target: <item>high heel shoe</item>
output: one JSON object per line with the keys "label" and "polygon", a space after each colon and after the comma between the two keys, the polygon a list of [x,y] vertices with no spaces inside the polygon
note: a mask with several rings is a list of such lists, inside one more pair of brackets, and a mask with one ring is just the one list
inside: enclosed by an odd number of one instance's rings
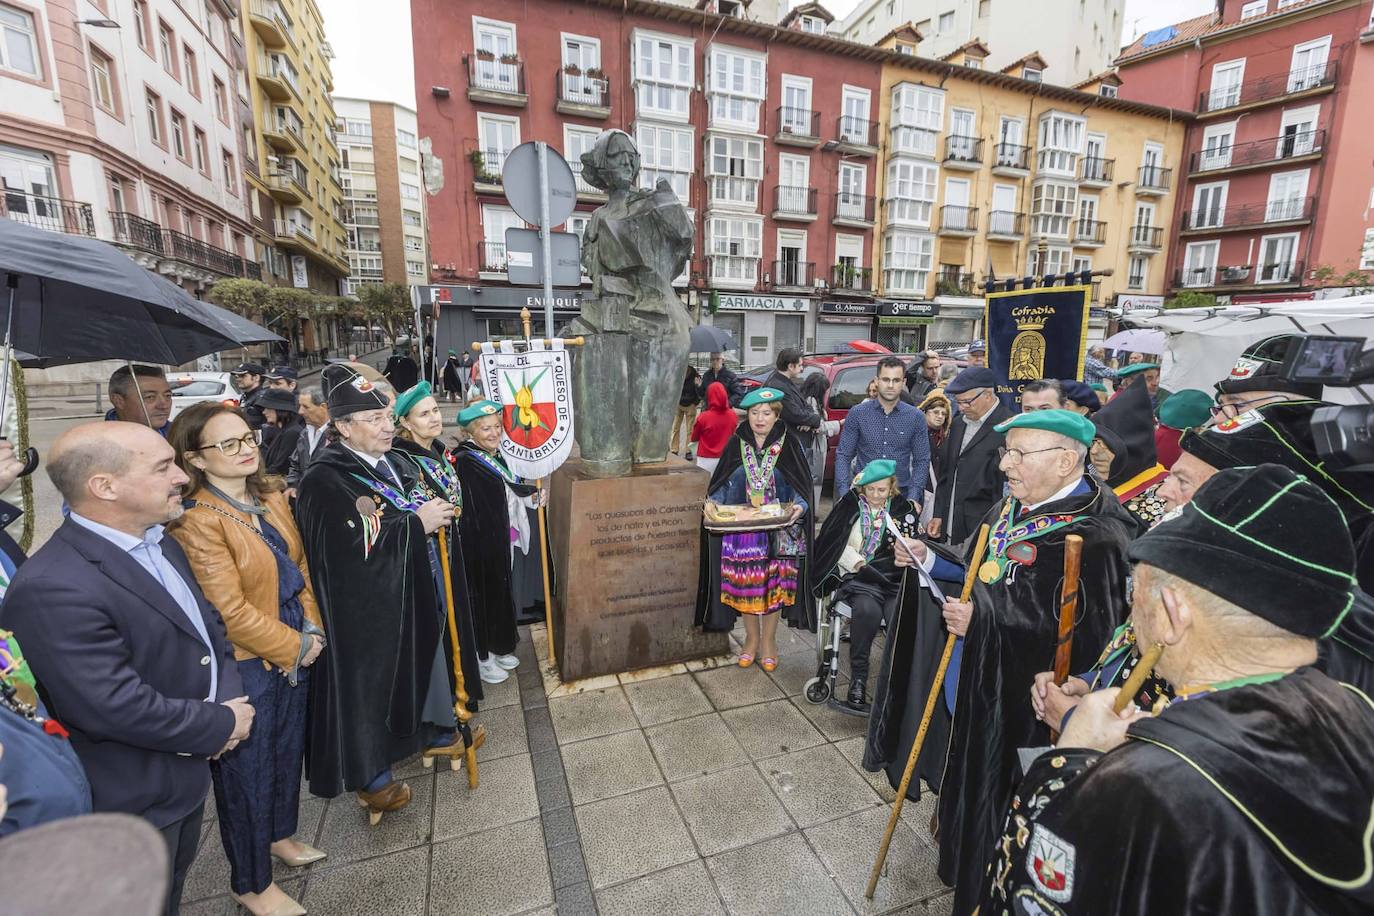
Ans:
{"label": "high heel shoe", "polygon": [[304,843],[298,843],[302,850],[298,856],[287,857],[272,853],[273,857],[289,867],[299,868],[327,858],[327,853]]}
{"label": "high heel shoe", "polygon": [[753,654],[745,653],[740,653],[738,660],[739,667],[744,668],[751,667],[755,660],[755,656]]}
{"label": "high heel shoe", "polygon": [[407,783],[392,781],[374,793],[359,789],[356,794],[359,805],[368,809],[370,825],[375,826],[380,822],[383,813],[399,810],[409,804],[413,793]]}
{"label": "high heel shoe", "polygon": [[[251,905],[241,896],[237,894],[230,894],[236,902],[255,916],[307,916],[307,910],[298,902],[285,893],[281,892],[285,899],[279,902],[276,906],[269,910],[258,909]],[[250,895],[256,897],[261,895]]]}
{"label": "high heel shoe", "polygon": [[[421,762],[424,769],[432,769],[436,758],[445,757],[449,759],[451,770],[456,771],[460,769],[466,748],[461,732],[455,734],[453,742],[447,745],[427,748],[422,752]],[[486,736],[485,728],[481,725],[477,725],[472,728],[473,750],[479,749],[484,743]]]}
{"label": "high heel shoe", "polygon": [[760,661],[760,665],[765,672],[772,673],[778,666],[778,662],[776,658],[772,657],[763,657]]}

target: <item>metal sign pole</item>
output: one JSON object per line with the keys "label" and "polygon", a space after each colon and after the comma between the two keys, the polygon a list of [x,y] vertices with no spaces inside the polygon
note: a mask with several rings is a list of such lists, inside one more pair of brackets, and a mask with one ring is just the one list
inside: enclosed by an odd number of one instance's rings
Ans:
{"label": "metal sign pole", "polygon": [[542,270],[544,298],[545,333],[548,338],[554,338],[552,251],[552,228],[550,224],[547,144],[539,140],[536,145],[537,150],[540,194],[540,230],[542,257]]}

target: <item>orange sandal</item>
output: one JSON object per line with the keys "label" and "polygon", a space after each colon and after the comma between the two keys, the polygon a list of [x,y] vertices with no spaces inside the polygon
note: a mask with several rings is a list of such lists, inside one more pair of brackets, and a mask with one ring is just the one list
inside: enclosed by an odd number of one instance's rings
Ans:
{"label": "orange sandal", "polygon": [[738,663],[739,667],[744,668],[750,667],[754,662],[755,658],[753,654],[741,653],[738,659]]}
{"label": "orange sandal", "polygon": [[765,657],[760,660],[760,664],[764,671],[770,673],[776,669],[778,665],[777,658]]}

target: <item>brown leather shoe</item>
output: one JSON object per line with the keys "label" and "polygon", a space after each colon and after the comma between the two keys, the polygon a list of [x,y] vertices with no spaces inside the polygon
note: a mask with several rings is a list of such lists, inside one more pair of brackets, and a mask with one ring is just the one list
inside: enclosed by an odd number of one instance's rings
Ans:
{"label": "brown leather shoe", "polygon": [[371,824],[376,826],[384,812],[396,811],[408,805],[412,797],[411,790],[407,783],[394,781],[375,792],[357,791],[356,795],[360,805],[368,809]]}

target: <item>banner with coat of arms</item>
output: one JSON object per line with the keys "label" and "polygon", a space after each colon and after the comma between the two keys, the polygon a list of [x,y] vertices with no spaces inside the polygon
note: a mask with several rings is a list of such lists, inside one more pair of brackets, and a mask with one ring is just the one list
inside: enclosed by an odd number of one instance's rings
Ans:
{"label": "banner with coat of arms", "polygon": [[1049,287],[987,293],[985,300],[985,326],[987,350],[987,365],[999,378],[998,395],[1011,410],[1019,411],[1021,390],[1027,382],[1042,378],[1081,381],[1087,344],[1090,287],[1085,285]]}
{"label": "banner with coat of arms", "polygon": [[574,416],[568,355],[561,340],[554,340],[546,348],[545,341],[534,340],[527,349],[517,350],[513,341],[481,344],[480,370],[485,389],[490,399],[502,405],[503,435],[501,450],[510,469],[517,475],[532,479],[549,477],[569,457],[574,439]]}

